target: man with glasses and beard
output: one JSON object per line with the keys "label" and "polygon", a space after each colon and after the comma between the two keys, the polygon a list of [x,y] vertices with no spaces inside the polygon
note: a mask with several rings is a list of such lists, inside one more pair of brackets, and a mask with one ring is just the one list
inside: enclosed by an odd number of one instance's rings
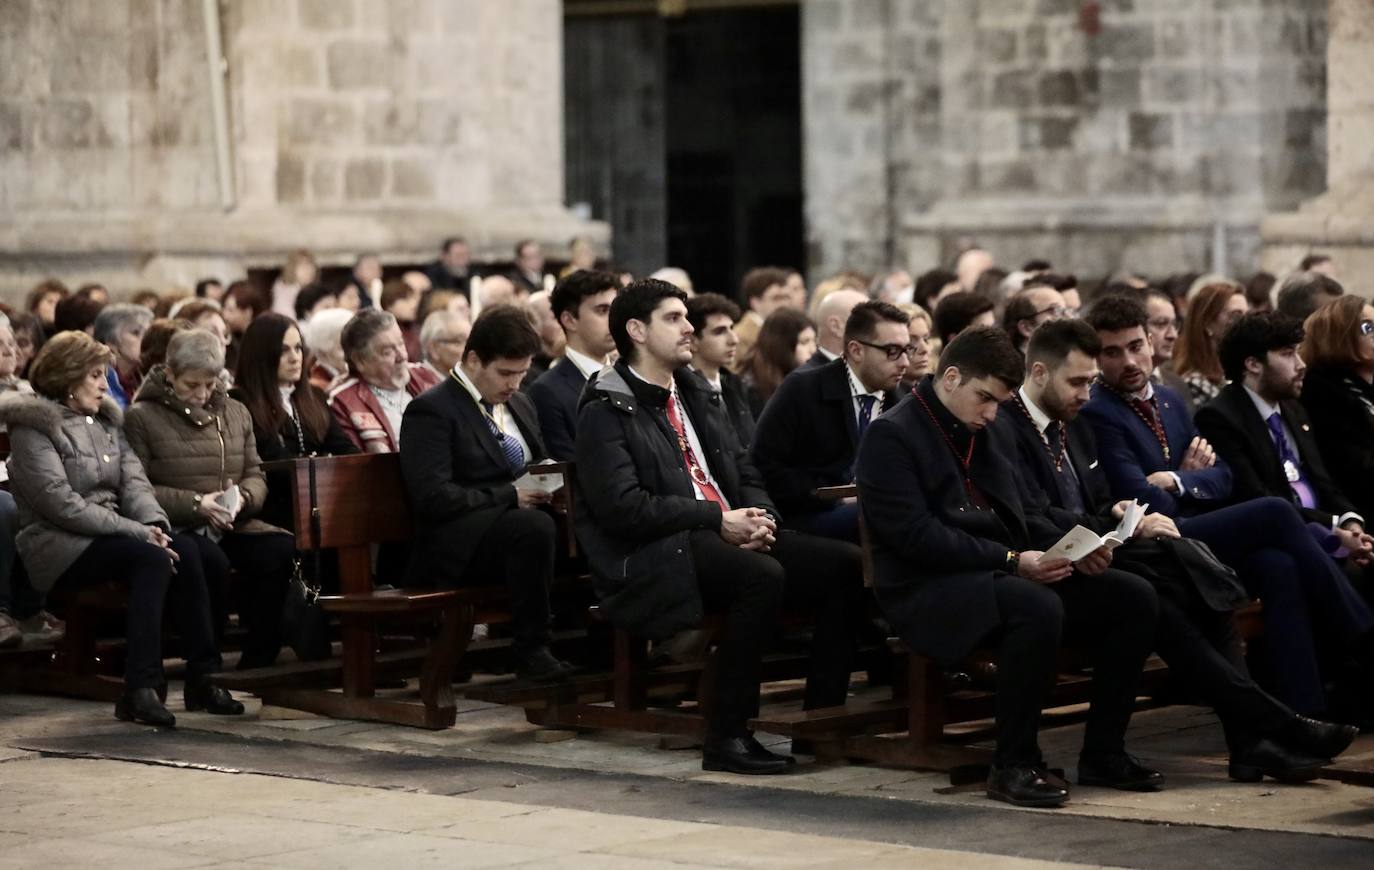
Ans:
{"label": "man with glasses and beard", "polygon": [[790,374],[770,399],[758,421],[751,455],[773,499],[783,512],[789,528],[858,543],[858,504],[852,499],[839,503],[817,497],[817,488],[853,483],[856,449],[870,423],[882,413],[896,406],[899,397],[895,390],[912,357],[907,314],[892,304],[871,300],[854,306],[844,326],[843,357],[820,365],[804,368]]}

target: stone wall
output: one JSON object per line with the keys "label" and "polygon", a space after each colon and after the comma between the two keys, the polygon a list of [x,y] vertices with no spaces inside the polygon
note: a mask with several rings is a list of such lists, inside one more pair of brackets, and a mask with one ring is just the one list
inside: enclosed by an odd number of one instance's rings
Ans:
{"label": "stone wall", "polygon": [[392,263],[431,259],[442,236],[465,233],[482,259],[509,259],[514,240],[531,235],[562,251],[572,234],[589,234],[605,248],[606,228],[578,220],[563,208],[562,12],[559,0],[224,0],[220,3],[234,181],[231,208],[223,208],[216,165],[202,4],[193,0],[6,0],[0,4],[0,292],[11,297],[39,275],[105,280],[117,289],[143,284],[188,284],[208,270],[232,278],[248,267],[273,266],[293,247],[310,247],[326,262],[343,263],[362,251],[380,251]]}
{"label": "stone wall", "polygon": [[1326,0],[1101,0],[805,0],[803,9],[808,218],[812,267],[824,274],[844,266],[875,270],[894,264],[922,270],[945,260],[966,241],[977,239],[1013,267],[1031,255],[1047,255],[1063,268],[1094,275],[1121,268],[1160,273],[1218,266],[1242,273],[1255,268],[1259,222],[1266,212],[1288,208],[1324,187]]}

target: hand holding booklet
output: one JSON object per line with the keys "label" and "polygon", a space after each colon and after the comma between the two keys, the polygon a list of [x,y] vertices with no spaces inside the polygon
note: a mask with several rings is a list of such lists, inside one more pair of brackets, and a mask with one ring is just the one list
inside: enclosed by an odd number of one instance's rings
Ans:
{"label": "hand holding booklet", "polygon": [[538,464],[529,466],[525,474],[516,479],[513,484],[517,490],[536,490],[551,494],[562,488],[564,484],[564,479],[560,470],[552,469],[541,471],[539,466],[555,464],[550,460],[546,460]]}
{"label": "hand holding booklet", "polygon": [[1103,546],[1110,550],[1126,542],[1135,534],[1136,528],[1148,509],[1148,504],[1141,504],[1137,501],[1132,501],[1126,508],[1122,518],[1116,529],[1104,535],[1100,535],[1078,524],[1042,555],[1040,561],[1050,561],[1063,558],[1075,563]]}

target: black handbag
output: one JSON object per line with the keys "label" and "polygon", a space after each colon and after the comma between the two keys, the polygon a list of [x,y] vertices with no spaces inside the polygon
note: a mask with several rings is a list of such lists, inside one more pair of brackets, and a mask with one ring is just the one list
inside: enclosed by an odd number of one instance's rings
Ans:
{"label": "black handbag", "polygon": [[[300,661],[326,660],[332,655],[328,616],[318,602],[321,591],[321,559],[324,553],[318,548],[321,532],[319,507],[317,502],[315,456],[308,457],[309,498],[311,531],[318,549],[305,553],[297,553],[285,598],[281,622],[282,639],[291,646]],[[306,580],[303,563],[307,558],[311,562],[311,581]]]}

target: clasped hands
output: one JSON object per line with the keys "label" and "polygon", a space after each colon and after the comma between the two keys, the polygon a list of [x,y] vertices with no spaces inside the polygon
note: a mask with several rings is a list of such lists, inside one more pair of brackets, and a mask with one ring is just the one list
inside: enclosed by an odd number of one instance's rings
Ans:
{"label": "clasped hands", "polygon": [[744,549],[762,552],[768,552],[776,541],[777,524],[764,509],[751,507],[731,510],[723,512],[721,522],[720,535],[728,543],[736,545]]}
{"label": "clasped hands", "polygon": [[236,513],[224,504],[225,495],[236,485],[231,483],[229,487],[220,491],[204,494],[195,509],[212,527],[224,531],[232,530]]}

